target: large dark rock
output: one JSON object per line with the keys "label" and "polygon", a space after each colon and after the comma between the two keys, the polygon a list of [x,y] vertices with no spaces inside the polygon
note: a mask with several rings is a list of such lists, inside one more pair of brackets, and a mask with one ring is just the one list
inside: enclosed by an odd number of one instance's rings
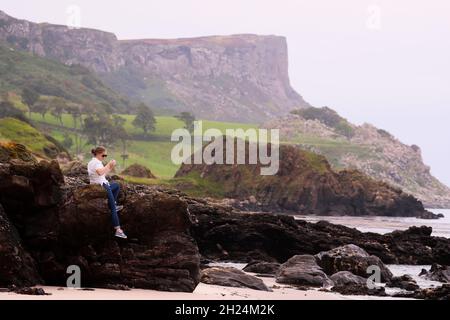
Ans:
{"label": "large dark rock", "polygon": [[367,279],[363,277],[354,274],[348,271],[340,271],[330,276],[330,278],[333,282],[335,287],[336,286],[357,285],[366,285],[367,283]]}
{"label": "large dark rock", "polygon": [[368,271],[370,266],[375,266],[379,268],[381,273],[381,281],[386,282],[392,278],[392,274],[390,271],[378,257],[368,254],[364,249],[352,244],[343,246],[327,251],[321,252],[316,255],[319,264],[327,274],[333,274],[340,271],[349,271],[356,275],[367,277],[373,273]]}
{"label": "large dark rock", "polygon": [[409,291],[414,291],[420,289],[415,280],[409,275],[401,275],[403,276],[395,277],[391,278],[389,282],[387,284],[388,287],[394,287],[403,289]]}
{"label": "large dark rock", "polygon": [[355,229],[322,221],[315,223],[309,223],[302,220],[296,220],[291,216],[260,213],[246,213],[234,212],[232,207],[221,205],[214,205],[203,200],[187,198],[190,212],[195,218],[195,222],[192,228],[193,235],[199,246],[200,251],[205,258],[212,259],[225,259],[246,262],[257,260],[271,262],[284,262],[294,255],[309,254],[315,254],[348,244],[354,244],[360,247],[370,254],[378,257],[386,264],[401,264],[422,265],[436,263],[450,265],[450,239],[431,236],[432,229],[428,227],[412,227],[404,231],[398,231],[383,235],[372,233],[364,233]]}
{"label": "large dark rock", "polygon": [[235,268],[229,267],[211,267],[203,270],[202,269],[201,280],[202,283],[218,285],[231,287],[250,288],[256,290],[271,291],[264,283],[262,280],[254,276],[249,275],[242,271]]}
{"label": "large dark rock", "polygon": [[289,259],[288,261],[281,265],[276,275],[276,281],[279,283],[296,285],[300,286],[323,287],[331,286],[333,283],[316,263],[316,259],[311,255],[298,255]]}
{"label": "large dark rock", "polygon": [[280,264],[276,262],[275,262],[254,261],[249,263],[245,266],[243,270],[247,272],[258,273],[256,274],[267,275],[275,275],[278,270],[279,270],[280,266]]}
{"label": "large dark rock", "polygon": [[443,266],[435,263],[434,265],[433,263],[429,271],[423,270],[420,275],[424,277],[425,279],[435,281],[441,282],[448,283],[450,282],[450,266]]}
{"label": "large dark rock", "polygon": [[[242,200],[254,198],[254,203],[260,203],[260,210],[264,210],[277,212],[288,211],[304,214],[331,215],[372,216],[388,216],[437,217],[424,209],[422,203],[413,197],[383,182],[374,180],[358,171],[354,170],[333,171],[325,157],[302,150],[296,146],[288,145],[280,145],[279,152],[279,171],[274,175],[261,175],[261,163],[241,165],[223,164],[193,164],[182,164],[175,177],[195,176],[212,184],[221,185],[221,191],[226,197]],[[224,140],[223,163],[225,163],[227,155],[226,143]],[[247,142],[245,145],[247,158],[252,145]],[[253,203],[250,210],[255,211]],[[235,142],[235,159],[237,146]]]}
{"label": "large dark rock", "polygon": [[23,249],[20,238],[14,226],[12,226],[5,213],[0,203],[0,286],[7,286],[11,284],[15,284],[19,286],[25,286],[34,285],[42,281],[42,280],[38,273],[34,259]]}
{"label": "large dark rock", "polygon": [[413,292],[401,292],[394,295],[394,297],[402,297],[419,299],[430,300],[450,300],[450,284],[444,284],[444,285],[434,288],[428,288],[417,290]]}
{"label": "large dark rock", "polygon": [[81,270],[81,282],[83,286],[97,287],[124,286],[172,291],[181,291],[192,292],[200,280],[200,258],[197,246],[189,231],[191,222],[186,202],[178,196],[159,190],[149,188],[136,192],[122,184],[121,200],[124,204],[124,209],[120,213],[121,222],[129,237],[129,241],[114,239],[110,213],[107,203],[105,190],[101,186],[83,184],[78,178],[68,179],[69,184],[65,184],[57,162],[35,161],[25,161],[18,159],[10,159],[0,165],[0,202],[6,214],[1,211],[0,256],[0,278],[3,285],[32,285],[44,282],[50,285],[65,286],[68,275],[66,271],[69,265],[78,265]]}

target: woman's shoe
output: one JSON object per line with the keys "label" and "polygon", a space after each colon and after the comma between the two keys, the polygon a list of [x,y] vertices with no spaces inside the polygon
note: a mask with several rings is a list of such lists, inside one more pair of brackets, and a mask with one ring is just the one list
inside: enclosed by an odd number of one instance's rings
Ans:
{"label": "woman's shoe", "polygon": [[120,230],[116,230],[115,234],[115,238],[116,237],[124,239],[127,239],[127,236],[122,230],[118,229]]}

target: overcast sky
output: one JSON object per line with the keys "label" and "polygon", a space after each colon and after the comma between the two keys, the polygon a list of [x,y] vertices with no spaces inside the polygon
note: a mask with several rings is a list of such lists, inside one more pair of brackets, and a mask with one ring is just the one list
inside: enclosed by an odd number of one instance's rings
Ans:
{"label": "overcast sky", "polygon": [[13,16],[33,21],[68,24],[68,9],[73,4],[81,8],[81,26],[114,32],[120,39],[155,38],[169,38],[246,33],[283,35],[288,39],[290,75],[293,87],[313,106],[330,106],[355,123],[369,122],[392,133],[407,144],[417,144],[422,148],[425,161],[439,179],[450,185],[450,172],[449,168],[450,149],[450,2],[446,0],[251,0],[138,0],[117,1],[96,0],[39,0],[0,0],[0,9]]}

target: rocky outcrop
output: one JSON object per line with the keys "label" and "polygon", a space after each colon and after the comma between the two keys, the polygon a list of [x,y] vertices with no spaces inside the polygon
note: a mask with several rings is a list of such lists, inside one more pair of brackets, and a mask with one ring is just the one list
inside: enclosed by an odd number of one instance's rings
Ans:
{"label": "rocky outcrop", "polygon": [[401,275],[403,276],[396,277],[392,277],[387,284],[388,287],[394,287],[403,289],[409,291],[415,291],[420,289],[420,287],[418,286],[416,281],[409,275]]}
{"label": "rocky outcrop", "polygon": [[374,266],[378,267],[380,271],[381,281],[386,282],[392,278],[392,274],[390,271],[379,258],[373,255],[369,255],[365,250],[353,244],[349,244],[326,251],[318,253],[315,257],[317,258],[319,264],[327,274],[333,274],[340,271],[349,271],[356,275],[363,277],[367,277],[372,274],[372,270],[369,274],[369,267]]}
{"label": "rocky outcrop", "polygon": [[197,245],[189,232],[191,224],[186,202],[177,196],[149,189],[140,193],[127,192],[126,186],[122,185],[122,193],[120,201],[124,201],[124,208],[121,212],[121,222],[129,236],[128,242],[113,238],[113,231],[105,192],[101,186],[80,184],[75,178],[67,178],[65,183],[57,162],[36,161],[31,157],[31,162],[15,159],[0,164],[0,202],[3,208],[0,241],[1,258],[0,279],[3,285],[33,285],[39,283],[64,286],[68,277],[67,270],[68,266],[75,265],[81,269],[81,282],[83,286],[108,287],[123,286],[171,291],[181,291],[192,292],[200,280],[200,258]]}
{"label": "rocky outcrop", "polygon": [[144,166],[138,164],[135,164],[131,165],[121,172],[122,175],[126,175],[134,177],[143,178],[155,179],[156,178],[149,169]]}
{"label": "rocky outcrop", "polygon": [[384,264],[402,264],[423,265],[435,263],[450,265],[450,239],[431,236],[432,228],[428,227],[412,227],[404,231],[398,231],[382,235],[373,233],[364,233],[354,229],[324,221],[309,223],[289,216],[260,213],[245,213],[233,212],[232,207],[216,206],[205,201],[188,199],[189,210],[196,220],[192,228],[193,235],[197,242],[202,255],[209,259],[228,260],[246,262],[257,260],[271,262],[277,261],[282,263],[295,255],[309,254],[314,255],[323,251],[327,251],[346,244],[353,244],[365,250],[368,254],[378,256]]}
{"label": "rocky outcrop", "polygon": [[256,290],[267,291],[271,291],[264,283],[262,280],[254,276],[249,275],[242,271],[232,267],[211,267],[202,270],[201,279],[202,284],[203,283],[231,287],[248,288]]}
{"label": "rocky outcrop", "polygon": [[441,282],[446,283],[450,283],[450,266],[444,266],[434,263],[431,267],[429,271],[423,269],[419,276],[421,276],[428,280]]}
{"label": "rocky outcrop", "polygon": [[23,20],[17,20],[0,11],[0,39],[20,49],[29,51],[37,55],[58,60],[66,64],[81,64],[97,72],[110,86],[134,99],[141,100],[143,96],[146,103],[155,108],[169,110],[173,112],[190,111],[200,117],[210,119],[260,121],[275,115],[285,114],[294,108],[309,105],[290,86],[288,74],[287,41],[284,37],[248,35],[216,36],[186,39],[160,40],[156,39],[119,41],[114,34],[90,29],[70,29],[64,26],[48,24],[38,24]]}
{"label": "rocky outcrop", "polygon": [[424,163],[420,148],[416,145],[406,145],[385,130],[379,129],[369,124],[358,126],[350,123],[329,109],[310,109],[317,111],[313,114],[306,109],[300,112],[266,122],[262,127],[280,129],[280,139],[298,144],[301,148],[326,156],[333,168],[339,168],[356,169],[377,180],[385,181],[396,188],[400,188],[422,201],[426,207],[439,208],[450,208],[450,189],[431,174],[430,167]]}
{"label": "rocky outcrop", "polygon": [[[234,165],[230,164],[183,164],[177,173],[175,177],[189,177],[203,180],[208,183],[219,188],[225,197],[244,200],[255,196],[259,209],[275,212],[289,211],[304,214],[362,216],[366,215],[377,216],[406,216],[431,218],[436,216],[425,210],[421,202],[398,189],[392,187],[385,183],[374,180],[358,171],[348,170],[337,172],[332,170],[327,160],[322,156],[311,153],[291,145],[279,145],[279,170],[274,176],[261,175],[261,164]],[[224,141],[223,163],[225,163],[227,151]],[[246,142],[246,154],[249,154],[250,145]],[[252,205],[251,210],[256,210]]]}
{"label": "rocky outcrop", "polygon": [[316,262],[316,259],[311,255],[296,255],[281,265],[276,275],[276,282],[284,284],[288,284],[300,286],[315,287],[323,287],[332,286],[333,284]]}

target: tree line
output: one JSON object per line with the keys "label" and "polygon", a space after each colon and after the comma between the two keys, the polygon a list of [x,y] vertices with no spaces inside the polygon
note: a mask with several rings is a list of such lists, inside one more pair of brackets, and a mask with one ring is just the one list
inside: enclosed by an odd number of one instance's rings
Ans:
{"label": "tree line", "polygon": [[[70,102],[60,97],[52,97],[42,96],[37,92],[30,88],[24,88],[21,95],[22,101],[28,108],[28,119],[24,119],[23,112],[15,108],[13,104],[3,97],[2,106],[0,109],[0,116],[12,116],[31,123],[31,113],[39,113],[44,120],[48,112],[57,119],[61,126],[65,127],[63,121],[63,114],[69,114],[72,120],[73,135],[65,133],[62,145],[68,149],[73,148],[75,156],[81,155],[83,147],[82,141],[84,137],[85,144],[111,146],[116,143],[120,143],[121,155],[124,167],[128,158],[127,147],[129,146],[131,137],[124,127],[126,119],[117,114],[112,113],[110,106],[100,104],[92,105],[84,105]],[[149,136],[156,128],[156,119],[151,108],[141,102],[136,109],[136,115],[132,123],[133,126],[142,132],[144,136]],[[186,130],[192,131],[195,118],[190,112],[182,112],[174,117],[184,122]]]}

